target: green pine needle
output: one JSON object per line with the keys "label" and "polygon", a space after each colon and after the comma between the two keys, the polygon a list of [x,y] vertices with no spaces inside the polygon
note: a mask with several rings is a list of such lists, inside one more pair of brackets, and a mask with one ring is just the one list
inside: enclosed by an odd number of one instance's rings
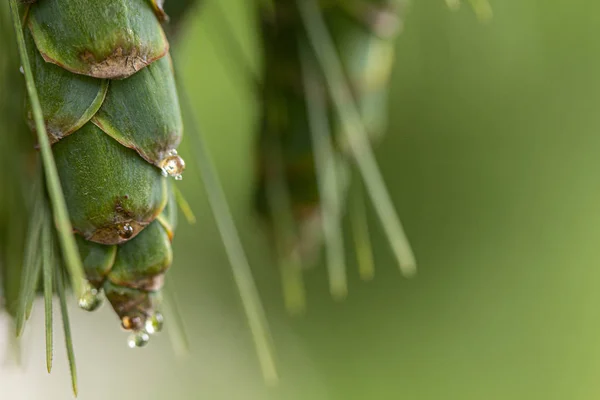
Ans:
{"label": "green pine needle", "polygon": [[37,278],[36,273],[36,264],[39,254],[38,250],[43,218],[43,202],[40,179],[34,183],[34,194],[33,209],[28,229],[23,260],[23,265],[18,299],[16,319],[16,335],[20,336],[23,331],[27,315],[28,305],[31,298],[35,295]]}
{"label": "green pine needle", "polygon": [[302,260],[299,253],[294,247],[298,240],[297,234],[298,230],[293,214],[289,191],[284,174],[284,162],[282,153],[281,144],[272,142],[268,148],[266,154],[271,169],[268,174],[266,184],[267,200],[272,211],[271,217],[277,254],[277,261],[280,271],[280,277],[285,307],[290,314],[302,314],[306,309],[306,296],[303,275],[303,269]]}
{"label": "green pine needle", "polygon": [[306,293],[302,271],[301,261],[299,255],[294,253],[285,258],[280,258],[278,262],[280,270],[280,276],[284,301],[287,311],[292,315],[298,315],[303,314],[306,310]]}
{"label": "green pine needle", "polygon": [[373,279],[375,270],[372,246],[369,231],[364,194],[363,184],[360,180],[356,180],[351,191],[349,202],[349,216],[354,243],[355,250],[358,264],[359,276],[366,281]]}
{"label": "green pine needle", "polygon": [[65,343],[69,365],[71,375],[72,387],[73,392],[76,398],[78,394],[77,379],[77,374],[74,349],[73,344],[66,298],[66,293],[64,273],[62,268],[55,268],[55,277],[56,289],[60,302],[61,313],[63,325],[63,329],[65,338]]}
{"label": "green pine needle", "polygon": [[347,296],[348,288],[343,239],[343,233],[341,225],[341,202],[339,190],[339,183],[336,171],[336,163],[337,157],[333,147],[324,92],[310,53],[303,39],[299,38],[299,43],[303,82],[307,100],[307,112],[314,150],[314,157],[317,174],[318,187],[321,199],[321,215],[326,246],[326,251],[330,290],[333,297],[338,300],[343,299]]}
{"label": "green pine needle", "polygon": [[202,175],[208,198],[228,257],[232,268],[232,273],[240,295],[257,351],[257,353],[265,381],[269,384],[276,384],[279,380],[275,360],[275,352],[267,320],[250,267],[225,196],[213,163],[206,146],[185,90],[182,86],[178,85],[183,111],[190,119],[190,124],[192,132],[191,137],[194,142],[193,148],[196,152],[195,163]]}
{"label": "green pine needle", "polygon": [[25,43],[22,24],[20,20],[17,0],[10,0],[11,14],[21,61],[25,77],[26,87],[35,122],[36,132],[40,148],[48,192],[64,258],[71,278],[71,285],[78,298],[83,293],[84,274],[82,265],[73,235],[73,232],[59,178],[46,130],[42,111]]}
{"label": "green pine needle", "polygon": [[398,262],[402,273],[406,276],[413,276],[416,271],[416,261],[400,220],[397,214],[375,159],[367,133],[348,85],[344,78],[344,71],[336,49],[322,15],[317,0],[296,0],[301,16],[302,22],[306,29],[311,46],[322,69],[337,113],[344,126],[344,133],[347,137],[352,152],[362,177]]}
{"label": "green pine needle", "polygon": [[[34,303],[41,276],[42,264],[42,255],[40,251],[36,251],[35,254],[32,272],[31,279],[27,288],[26,287],[27,300],[26,304],[25,317],[27,321],[30,319],[33,308]],[[40,234],[41,236],[41,229]]]}
{"label": "green pine needle", "polygon": [[45,324],[46,346],[46,363],[48,373],[52,371],[53,351],[53,270],[55,266],[56,260],[55,261],[53,234],[50,219],[45,219],[41,235],[41,250],[43,262],[42,271],[43,269],[43,284],[45,307]]}
{"label": "green pine needle", "polygon": [[180,190],[178,189],[176,185],[171,185],[173,191],[175,196],[175,200],[187,221],[191,225],[196,224],[196,218],[189,204]]}

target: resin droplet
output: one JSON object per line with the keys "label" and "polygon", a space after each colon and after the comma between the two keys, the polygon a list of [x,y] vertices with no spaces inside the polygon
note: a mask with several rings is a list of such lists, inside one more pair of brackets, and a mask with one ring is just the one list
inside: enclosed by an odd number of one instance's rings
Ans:
{"label": "resin droplet", "polygon": [[144,327],[144,323],[141,317],[137,316],[132,317],[128,316],[122,317],[121,324],[124,330],[130,331],[134,330],[135,331],[140,330]]}
{"label": "resin droplet", "polygon": [[128,223],[126,223],[120,227],[118,232],[119,236],[123,239],[129,239],[133,236],[134,230],[132,226]]}
{"label": "resin droplet", "polygon": [[182,174],[185,169],[185,163],[183,159],[178,155],[176,150],[171,150],[168,154],[160,163],[159,166],[161,168],[163,176],[169,176],[173,177],[177,180],[182,180]]}
{"label": "resin droplet", "polygon": [[88,288],[79,299],[78,303],[80,308],[86,311],[91,312],[97,310],[103,303],[103,298],[102,293],[98,290],[94,288]]}
{"label": "resin droplet", "polygon": [[150,318],[146,320],[145,329],[148,334],[153,334],[161,332],[163,328],[164,322],[164,320],[162,314],[157,312],[156,314],[155,314]]}
{"label": "resin droplet", "polygon": [[138,331],[131,334],[128,339],[128,346],[131,348],[140,348],[146,346],[149,341],[150,337],[146,332],[142,331]]}

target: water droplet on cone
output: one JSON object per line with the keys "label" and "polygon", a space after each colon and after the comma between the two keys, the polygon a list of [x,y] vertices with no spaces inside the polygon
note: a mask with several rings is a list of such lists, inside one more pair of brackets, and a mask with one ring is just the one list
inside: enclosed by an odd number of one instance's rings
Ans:
{"label": "water droplet on cone", "polygon": [[157,312],[150,318],[146,319],[145,329],[148,334],[155,334],[161,332],[163,328],[164,324],[164,319],[162,315],[162,314]]}
{"label": "water droplet on cone", "polygon": [[123,239],[129,239],[133,236],[134,230],[132,226],[128,223],[126,223],[120,227],[118,232],[119,236]]}
{"label": "water droplet on cone", "polygon": [[101,292],[94,288],[88,288],[79,299],[78,304],[80,308],[86,311],[91,312],[97,310],[103,303],[104,299]]}
{"label": "water droplet on cone", "polygon": [[148,343],[150,338],[148,334],[144,331],[139,331],[131,334],[128,339],[128,346],[131,348],[140,348],[146,346]]}
{"label": "water droplet on cone", "polygon": [[174,177],[177,181],[182,179],[181,175],[185,169],[185,163],[183,159],[179,156],[176,150],[171,150],[168,154],[160,163],[159,166],[161,168],[163,176],[169,176]]}

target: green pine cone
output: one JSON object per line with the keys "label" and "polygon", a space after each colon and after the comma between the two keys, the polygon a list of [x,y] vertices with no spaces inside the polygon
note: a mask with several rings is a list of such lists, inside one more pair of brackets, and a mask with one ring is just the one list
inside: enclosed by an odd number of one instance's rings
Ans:
{"label": "green pine cone", "polygon": [[[39,0],[30,6],[25,15],[25,33],[29,55],[48,133],[70,216],[88,279],[95,288],[105,290],[108,299],[126,327],[136,330],[142,329],[146,320],[155,313],[164,274],[172,262],[171,242],[175,225],[171,191],[167,178],[180,179],[185,165],[175,150],[182,139],[183,127],[168,44],[160,22],[166,19],[161,1],[135,0]],[[29,126],[35,130],[31,109],[27,111]],[[135,319],[135,324],[125,323]]]}

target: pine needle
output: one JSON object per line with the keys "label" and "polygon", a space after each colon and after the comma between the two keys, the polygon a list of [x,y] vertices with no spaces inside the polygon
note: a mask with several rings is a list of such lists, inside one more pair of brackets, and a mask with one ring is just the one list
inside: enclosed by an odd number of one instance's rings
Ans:
{"label": "pine needle", "polygon": [[33,208],[26,239],[23,261],[23,265],[18,300],[16,320],[16,335],[19,336],[22,334],[27,316],[28,305],[30,301],[35,295],[38,277],[36,275],[36,265],[39,254],[38,250],[43,218],[43,203],[40,180],[36,180],[34,184],[34,194]]}
{"label": "pine needle", "polygon": [[357,259],[359,272],[359,276],[365,281],[373,279],[375,270],[374,263],[372,245],[370,238],[366,209],[363,191],[363,184],[359,179],[354,183],[349,200],[349,216]]}
{"label": "pine needle", "polygon": [[[27,293],[27,301],[26,305],[25,316],[26,320],[30,319],[33,308],[34,303],[41,276],[42,262],[42,255],[40,251],[35,252],[33,268],[30,282],[30,286],[26,287]],[[41,229],[40,234],[41,236]]]}
{"label": "pine needle", "polygon": [[26,321],[30,319],[34,303],[38,290],[41,277],[43,260],[44,256],[40,249],[43,249],[42,236],[44,232],[44,226],[48,223],[49,215],[45,200],[45,194],[41,185],[37,185],[37,189],[39,190],[36,207],[40,212],[39,218],[40,220],[40,229],[38,233],[37,241],[34,249],[33,258],[33,264],[32,275],[29,276],[34,280],[29,281],[25,294],[27,295],[27,300],[25,314]]}
{"label": "pine needle", "polygon": [[84,273],[82,265],[73,235],[73,232],[59,178],[46,130],[42,111],[25,43],[22,24],[20,20],[17,0],[10,0],[11,14],[21,61],[25,77],[26,87],[35,122],[36,132],[40,148],[48,192],[64,258],[71,278],[71,285],[78,298],[83,294]]}
{"label": "pine needle", "polygon": [[303,268],[301,256],[295,248],[290,251],[298,240],[297,232],[298,230],[294,219],[289,191],[284,174],[284,162],[280,143],[270,143],[266,152],[267,162],[270,167],[266,180],[266,194],[269,207],[272,212],[271,217],[277,256],[277,263],[279,267],[282,290],[285,305],[288,312],[293,315],[302,314],[306,309],[306,296],[302,272]]}
{"label": "pine needle", "polygon": [[76,398],[78,394],[77,379],[77,374],[75,356],[70,325],[67,305],[66,296],[66,290],[64,280],[64,273],[62,268],[55,268],[55,277],[56,289],[60,302],[61,313],[63,325],[63,329],[65,338],[65,342],[71,377],[73,392]]}
{"label": "pine needle", "polygon": [[310,43],[314,50],[317,59],[323,71],[337,113],[344,126],[343,130],[348,140],[350,147],[375,208],[382,224],[402,272],[406,276],[412,276],[416,271],[416,261],[400,220],[397,214],[378,167],[369,141],[367,133],[347,83],[344,79],[344,72],[334,44],[321,13],[317,0],[296,0],[300,13],[302,22],[306,29]]}
{"label": "pine needle", "polygon": [[242,245],[222,187],[211,158],[206,146],[185,90],[182,86],[178,86],[184,112],[191,119],[191,137],[194,142],[193,148],[196,153],[196,163],[204,179],[204,183],[209,201],[228,257],[232,268],[233,277],[238,289],[253,337],[262,371],[265,381],[269,384],[276,384],[278,380],[278,375],[275,363],[275,353],[267,320],[245,252]]}
{"label": "pine needle", "polygon": [[306,309],[306,292],[303,279],[301,261],[299,255],[295,252],[284,258],[280,258],[278,262],[280,271],[280,276],[285,307],[288,312],[292,315],[299,315],[304,313]]}
{"label": "pine needle", "polygon": [[190,225],[194,225],[196,222],[196,218],[189,204],[185,198],[182,192],[178,189],[176,185],[171,185],[173,192],[175,196],[175,200],[187,221]]}
{"label": "pine needle", "polygon": [[330,292],[335,299],[341,300],[347,296],[348,290],[342,227],[341,226],[341,202],[336,167],[337,157],[332,144],[332,138],[325,100],[325,95],[310,53],[303,39],[299,37],[299,56],[301,63],[304,88],[306,94],[308,119],[312,138],[314,158],[317,174],[318,186],[321,199],[321,215],[326,246],[327,263],[329,278]]}
{"label": "pine needle", "polygon": [[53,234],[50,219],[45,219],[41,235],[41,244],[43,279],[43,285],[45,305],[45,325],[46,347],[46,362],[48,374],[52,371],[53,351],[53,270],[55,266],[56,260],[55,261]]}

